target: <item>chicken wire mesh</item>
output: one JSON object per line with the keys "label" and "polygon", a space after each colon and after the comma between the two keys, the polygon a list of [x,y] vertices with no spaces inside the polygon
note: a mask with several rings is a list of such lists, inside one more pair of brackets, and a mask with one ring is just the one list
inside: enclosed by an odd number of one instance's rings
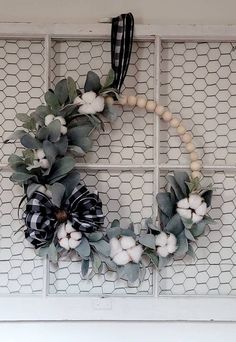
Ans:
{"label": "chicken wire mesh", "polygon": [[[235,92],[234,88],[236,83],[235,70],[236,54],[232,43],[162,43],[160,85],[161,101],[171,109],[177,116],[181,116],[186,126],[193,131],[194,138],[205,165],[233,165],[236,146]],[[100,192],[106,215],[106,226],[114,219],[122,217],[122,224],[126,225],[131,218],[136,224],[153,214],[153,189],[154,175],[152,171],[134,171],[131,165],[154,164],[153,146],[154,140],[154,116],[140,109],[121,108],[117,105],[118,120],[111,124],[105,123],[105,132],[93,134],[94,145],[92,151],[80,161],[96,165],[96,170],[82,173],[82,180],[93,190],[96,186]],[[219,294],[235,294],[236,279],[234,254],[235,246],[235,174],[224,172],[206,173],[206,181],[216,183],[217,189],[211,212],[212,217],[217,218],[217,224],[196,242],[197,261],[186,260],[174,262],[161,271],[160,276],[159,291],[161,295],[190,294],[198,295]],[[5,139],[19,124],[15,118],[15,112],[27,112],[33,110],[42,100],[44,81],[44,45],[42,41],[2,40],[0,44],[0,56],[1,140]],[[0,294],[38,294],[42,292],[44,275],[42,261],[37,258],[21,232],[14,234],[20,226],[17,214],[17,206],[22,195],[21,190],[9,182],[9,172],[3,171],[1,177],[1,207],[0,274]],[[74,256],[66,259],[60,259],[58,268],[50,264],[49,269],[49,294],[73,295],[130,295],[134,294],[153,295],[154,284],[152,270],[147,268],[143,284],[131,284],[117,278],[115,273],[106,271],[100,276],[92,275],[90,279],[82,279],[79,273],[80,265]],[[52,41],[51,75],[52,83],[57,82],[61,77],[72,76],[83,89],[86,73],[92,69],[104,79],[110,67],[110,42],[80,42],[73,40],[63,41]],[[123,93],[143,95],[150,99],[154,99],[154,42],[135,42],[128,74],[125,83]],[[179,139],[171,129],[167,131],[167,126],[160,122],[160,163],[187,165],[188,159],[184,153]],[[18,144],[2,145],[0,153],[2,163],[6,163],[9,155],[19,150]],[[127,170],[123,172],[114,169],[101,171],[100,164],[127,164]],[[161,186],[166,185],[162,174],[160,181]]]}

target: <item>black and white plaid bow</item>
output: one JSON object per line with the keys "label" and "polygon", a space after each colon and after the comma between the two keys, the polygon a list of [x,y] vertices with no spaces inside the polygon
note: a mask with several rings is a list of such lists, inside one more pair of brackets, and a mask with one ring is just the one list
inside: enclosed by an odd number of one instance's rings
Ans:
{"label": "black and white plaid bow", "polygon": [[[58,211],[58,208],[54,206],[50,199],[43,193],[36,191],[28,201],[23,217],[26,225],[25,235],[28,240],[37,248],[47,245],[52,241],[56,230],[60,223],[55,215]],[[99,229],[104,221],[104,216],[102,210],[102,203],[98,195],[94,193],[90,193],[88,189],[84,185],[78,184],[75,188],[70,196],[62,204],[61,209],[67,213],[67,219],[71,222],[74,229],[78,231],[90,233]]]}
{"label": "black and white plaid bow", "polygon": [[112,68],[115,73],[115,79],[112,86],[120,91],[122,85],[124,81],[129,65],[132,48],[133,39],[134,23],[134,19],[132,13],[122,14],[119,16],[112,19],[111,44],[111,58]]}

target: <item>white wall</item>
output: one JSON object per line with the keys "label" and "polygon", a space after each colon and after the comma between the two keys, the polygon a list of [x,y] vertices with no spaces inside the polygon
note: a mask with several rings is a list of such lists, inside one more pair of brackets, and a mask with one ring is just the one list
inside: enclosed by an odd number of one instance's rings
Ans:
{"label": "white wall", "polygon": [[0,21],[7,22],[33,22],[88,23],[95,22],[102,17],[116,16],[123,12],[131,11],[135,16],[137,23],[178,24],[236,24],[236,0],[39,0],[0,0]]}

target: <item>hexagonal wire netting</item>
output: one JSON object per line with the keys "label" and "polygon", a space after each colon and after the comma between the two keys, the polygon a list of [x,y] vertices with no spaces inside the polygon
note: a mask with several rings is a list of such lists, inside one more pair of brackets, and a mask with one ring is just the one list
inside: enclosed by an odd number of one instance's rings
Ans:
{"label": "hexagonal wire netting", "polygon": [[[236,137],[235,92],[236,80],[235,73],[236,53],[232,43],[162,43],[161,62],[161,84],[161,99],[177,116],[181,116],[186,126],[193,131],[199,151],[206,166],[215,165],[222,168],[217,172],[206,172],[206,181],[215,183],[217,189],[210,215],[218,220],[195,245],[197,259],[174,262],[160,272],[160,295],[181,294],[235,294],[236,276],[234,255],[235,245],[235,216],[236,192],[235,175],[224,167],[235,164]],[[82,171],[82,179],[91,189],[98,188],[103,202],[107,226],[113,219],[122,217],[122,222],[125,226],[131,218],[139,230],[143,218],[153,215],[153,187],[154,177],[151,165],[154,163],[153,143],[154,139],[154,116],[138,109],[116,107],[120,117],[113,124],[105,123],[105,132],[93,132],[94,146],[84,159],[78,161],[96,165],[96,171]],[[0,92],[2,115],[0,115],[2,140],[19,124],[15,118],[15,112],[28,112],[38,105],[42,99],[44,80],[44,45],[42,41],[2,40],[0,44]],[[39,294],[43,288],[43,270],[42,261],[36,257],[31,247],[24,239],[21,231],[17,232],[21,225],[17,216],[17,206],[22,194],[20,188],[9,183],[9,172],[4,171],[1,176],[1,203],[2,221],[0,247],[0,294],[16,293]],[[83,279],[80,275],[80,264],[74,255],[69,258],[61,258],[58,267],[49,264],[49,294],[83,294],[130,295],[134,294],[153,295],[153,270],[148,267],[143,284],[129,284],[116,278],[116,273],[104,271],[102,275],[92,275],[90,279]],[[72,76],[83,89],[86,72],[94,69],[103,79],[110,67],[110,44],[106,42],[52,41],[51,76],[53,83],[66,76]],[[134,44],[128,75],[125,81],[124,93],[144,95],[151,100],[154,96],[154,42],[145,43],[139,42]],[[160,123],[160,153],[161,171],[164,165],[188,164],[179,139],[171,129],[167,131],[167,125]],[[6,163],[8,156],[20,148],[17,144],[2,145],[0,153],[1,163]],[[132,165],[147,164],[147,171],[133,169]],[[123,171],[117,170],[112,164],[127,164],[127,169]],[[160,178],[161,189],[165,187],[165,171]],[[107,170],[101,170],[101,164],[108,164]]]}

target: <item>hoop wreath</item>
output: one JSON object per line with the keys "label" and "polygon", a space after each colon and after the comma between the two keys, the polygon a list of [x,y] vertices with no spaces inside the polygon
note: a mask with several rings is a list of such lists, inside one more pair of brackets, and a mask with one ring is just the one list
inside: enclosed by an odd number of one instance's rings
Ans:
{"label": "hoop wreath", "polygon": [[[75,81],[70,77],[63,79],[45,94],[45,104],[39,106],[32,114],[17,114],[17,118],[22,121],[23,129],[15,131],[6,141],[19,139],[24,148],[22,156],[10,155],[9,162],[13,172],[11,180],[23,187],[25,194],[20,205],[26,200],[22,220],[26,239],[33,245],[38,255],[47,256],[52,262],[57,263],[58,255],[75,252],[82,263],[82,275],[86,276],[89,272],[101,272],[105,264],[108,269],[118,272],[119,277],[127,280],[131,283],[138,280],[142,281],[145,268],[145,259],[149,259],[152,264],[159,269],[168,263],[171,258],[181,259],[187,254],[194,256],[192,245],[200,235],[202,235],[207,224],[214,221],[206,214],[211,204],[212,186],[201,188],[200,182],[202,178],[200,160],[190,134],[179,120],[160,104],[141,97],[119,95],[117,89],[112,86],[114,82],[114,73],[111,69],[103,86],[99,78],[93,71],[88,72],[83,92],[77,88]],[[92,145],[91,134],[94,129],[104,129],[103,119],[114,121],[116,117],[113,106],[116,101],[123,106],[139,107],[158,116],[176,130],[190,156],[190,176],[185,172],[174,172],[166,177],[170,187],[167,192],[158,193],[156,197],[158,205],[158,219],[147,218],[143,228],[138,235],[132,222],[127,226],[123,227],[117,219],[108,227],[104,227],[104,215],[102,209],[102,203],[96,190],[92,194],[80,180],[80,173],[76,166],[76,159],[89,151]]]}

